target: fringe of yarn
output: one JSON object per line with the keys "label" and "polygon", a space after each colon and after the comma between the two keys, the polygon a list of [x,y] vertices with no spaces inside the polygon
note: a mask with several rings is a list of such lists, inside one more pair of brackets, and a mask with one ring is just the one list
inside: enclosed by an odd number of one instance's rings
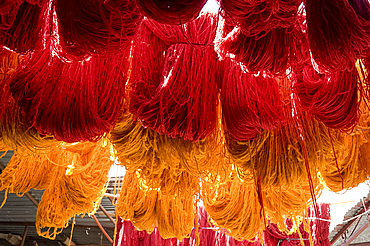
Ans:
{"label": "fringe of yarn", "polygon": [[276,129],[285,119],[277,81],[273,78],[261,74],[255,75],[243,71],[243,67],[239,64],[227,59],[224,63],[224,71],[221,88],[221,98],[224,127],[230,137],[238,141],[243,141],[253,139],[262,129],[269,130]]}
{"label": "fringe of yarn", "polygon": [[50,54],[50,50],[41,50],[32,54],[29,60],[13,74],[10,84],[11,92],[21,108],[23,114],[30,123],[34,127],[43,134],[52,134],[59,140],[71,143],[81,141],[96,141],[110,131],[114,124],[120,110],[123,97],[126,57],[122,54],[117,55],[116,59],[110,58],[92,58],[88,61],[65,63],[57,57]]}
{"label": "fringe of yarn", "polygon": [[10,49],[19,53],[25,53],[40,48],[42,44],[43,30],[45,23],[45,15],[47,8],[46,1],[36,1],[40,5],[35,5],[32,3],[24,1],[25,2],[8,2],[5,9],[0,9],[1,16],[0,29],[0,44]]}
{"label": "fringe of yarn", "polygon": [[71,55],[78,59],[91,55],[93,56],[100,55],[104,56],[109,55],[113,55],[129,48],[138,26],[142,18],[136,5],[135,1],[125,0],[111,0],[107,1],[95,0],[55,0],[55,11],[57,18],[57,26],[59,41],[62,51],[68,54],[62,54],[60,56]]}
{"label": "fringe of yarn", "polygon": [[349,72],[348,70],[323,74],[319,74],[312,68],[314,67],[308,65],[304,67],[302,71],[296,71],[293,81],[293,91],[296,105],[308,112],[327,126],[331,128],[338,129],[351,132],[358,122],[359,118],[359,110],[360,100],[358,92],[358,88],[359,76],[357,70],[353,67]]}
{"label": "fringe of yarn", "polygon": [[[0,175],[0,190],[4,190],[6,194],[9,193],[15,193],[20,196],[29,191],[31,188],[41,190],[47,188],[50,184],[55,175],[55,169],[54,165],[50,162],[47,155],[35,155],[35,153],[30,150],[18,150],[13,156],[5,168]],[[6,200],[5,198],[0,208],[5,204]]]}
{"label": "fringe of yarn", "polygon": [[136,0],[136,3],[140,8],[144,15],[160,23],[174,25],[180,25],[191,21],[197,18],[207,0],[180,0],[176,1],[166,0]]}
{"label": "fringe of yarn", "polygon": [[36,219],[36,228],[37,232],[40,236],[54,240],[56,237],[68,224],[69,219],[78,214],[91,213],[95,212],[105,191],[105,185],[108,179],[108,173],[114,161],[110,158],[110,146],[106,144],[107,140],[103,139],[96,143],[81,143],[73,145],[66,145],[64,151],[62,151],[63,147],[53,156],[50,157],[50,161],[55,165],[58,170],[48,186],[44,192],[38,207]]}
{"label": "fringe of yarn", "polygon": [[150,233],[154,230],[155,226],[158,226],[158,230],[163,238],[170,238],[177,237],[180,241],[184,238],[189,236],[194,225],[194,206],[193,197],[167,196],[162,194],[160,190],[146,188],[141,185],[140,184],[135,173],[131,173],[127,172],[125,176],[119,198],[117,202],[116,212],[121,218],[131,220],[136,228],[140,230],[145,230]]}
{"label": "fringe of yarn", "polygon": [[366,1],[330,0],[323,1],[319,0],[305,0],[305,5],[307,20],[307,30],[309,43],[314,61],[322,68],[326,70],[336,71],[340,70],[351,69],[358,58],[361,58],[369,52],[370,19],[368,17],[370,13],[369,8],[370,4]]}

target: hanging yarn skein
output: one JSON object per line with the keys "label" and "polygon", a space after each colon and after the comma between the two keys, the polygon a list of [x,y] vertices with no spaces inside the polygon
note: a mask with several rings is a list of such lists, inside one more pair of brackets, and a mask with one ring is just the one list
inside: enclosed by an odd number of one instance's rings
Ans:
{"label": "hanging yarn skein", "polygon": [[8,77],[15,71],[21,59],[19,55],[13,52],[4,49],[1,52],[0,64],[1,62],[0,85],[1,90],[0,97],[0,141],[5,149],[13,150],[17,150],[26,148],[34,152],[39,152],[58,145],[57,141],[51,136],[42,135],[29,125],[25,119],[21,114],[19,107],[10,93],[9,82]]}
{"label": "hanging yarn skein", "polygon": [[162,238],[171,238],[176,237],[181,241],[184,237],[189,237],[194,224],[195,211],[193,197],[191,196],[184,197],[163,195],[160,190],[147,188],[140,184],[135,173],[127,172],[123,181],[120,195],[117,202],[116,212],[121,218],[131,220],[135,227],[141,230],[145,230],[149,233],[151,233],[157,225]]}
{"label": "hanging yarn skein", "polygon": [[73,55],[77,60],[89,55],[95,56],[98,55],[113,55],[130,47],[131,42],[136,32],[138,26],[142,19],[137,7],[135,1],[125,0],[110,0],[106,1],[100,0],[55,0],[55,11],[57,18],[57,28],[59,36],[59,43],[63,52]]}
{"label": "hanging yarn skein", "polygon": [[5,111],[3,115],[0,120],[0,140],[7,148],[12,150],[27,149],[33,152],[45,152],[52,151],[50,148],[58,146],[60,144],[53,136],[49,135],[44,135],[38,132],[35,128],[30,126],[25,118],[21,113],[21,111],[15,100],[11,97],[6,105]]}
{"label": "hanging yarn skein", "polygon": [[[4,205],[6,201],[7,193],[15,193],[20,196],[29,191],[31,188],[41,190],[47,188],[52,181],[54,177],[56,169],[53,164],[49,161],[48,156],[44,154],[40,155],[36,155],[35,153],[30,150],[18,150],[12,157],[6,167],[0,175],[0,190],[5,190],[5,198],[0,208]],[[54,148],[53,151],[57,151],[60,149]]]}
{"label": "hanging yarn skein", "polygon": [[297,22],[286,28],[274,28],[260,36],[248,36],[243,33],[240,27],[229,26],[224,19],[220,18],[217,33],[215,40],[215,49],[219,57],[222,59],[229,57],[234,60],[243,64],[249,72],[254,73],[265,71],[274,75],[284,75],[290,65],[301,61],[305,57],[302,53],[305,42],[302,42],[304,36]]}
{"label": "hanging yarn skein", "polygon": [[106,182],[109,180],[108,173],[114,162],[110,157],[110,146],[106,144],[106,139],[103,139],[96,143],[88,142],[62,146],[57,153],[49,153],[49,159],[55,166],[54,168],[58,170],[49,185],[45,190],[38,207],[36,219],[36,227],[37,233],[41,236],[54,240],[56,237],[68,224],[69,219],[78,214],[91,213],[95,212],[106,189]]}
{"label": "hanging yarn skein", "polygon": [[254,36],[260,36],[266,34],[275,28],[289,28],[296,21],[298,9],[301,2],[300,0],[281,0],[277,1],[271,0],[218,0],[222,11],[221,13],[226,20],[228,24],[240,27],[243,34],[249,37]]}
{"label": "hanging yarn skein", "polygon": [[227,234],[239,240],[246,239],[252,239],[256,237],[258,233],[262,233],[265,228],[264,223],[264,219],[260,217],[260,211],[261,207],[258,200],[258,196],[253,182],[242,182],[234,173],[231,180],[213,184],[203,181],[202,186],[204,194],[202,198],[206,209],[212,220],[210,221],[215,225],[226,230]]}
{"label": "hanging yarn skein", "polygon": [[296,105],[309,113],[329,127],[351,132],[359,120],[359,113],[360,99],[358,95],[358,86],[359,76],[357,70],[353,67],[349,72],[348,70],[323,74],[318,74],[311,65],[307,65],[301,70],[296,72],[292,77],[293,81],[293,85],[292,89]]}
{"label": "hanging yarn skein", "polygon": [[352,69],[353,65],[357,59],[361,58],[369,53],[370,17],[370,5],[368,1],[328,0],[305,0],[308,39],[313,59],[321,69],[335,71],[348,69]]}
{"label": "hanging yarn skein", "polygon": [[119,54],[114,58],[92,58],[86,61],[65,63],[56,56],[51,55],[50,50],[39,50],[30,55],[29,61],[17,70],[12,76],[10,84],[11,92],[21,108],[23,114],[30,123],[42,134],[53,134],[56,139],[71,143],[81,141],[96,141],[109,132],[114,125],[122,104],[123,96],[126,58],[123,54]]}
{"label": "hanging yarn skein", "polygon": [[[130,112],[138,118],[143,126],[150,128],[161,134],[167,134],[170,138],[180,137],[186,140],[197,141],[205,138],[213,132],[217,122],[217,114],[216,109],[218,92],[215,75],[217,58],[212,45],[216,29],[215,16],[210,14],[204,14],[194,21],[183,26],[172,26],[164,25],[150,21],[144,21],[143,25],[147,25],[161,41],[170,44],[167,50],[151,52],[162,54],[154,58],[163,60],[163,67],[154,67],[160,62],[151,63],[151,59],[145,56],[146,52],[141,49],[154,49],[159,46],[150,46],[150,36],[139,36],[135,47],[132,71],[133,71],[130,81],[131,90],[130,97]],[[176,36],[182,38],[173,42]],[[178,35],[170,35],[174,32]],[[159,77],[158,71],[162,71]],[[149,43],[145,42],[149,39]]]}
{"label": "hanging yarn skein", "polygon": [[277,81],[273,78],[266,76],[262,74],[256,75],[251,74],[244,71],[242,65],[233,62],[227,58],[224,63],[224,71],[221,89],[221,97],[223,121],[230,137],[238,141],[243,141],[253,139],[262,129],[271,130],[277,128],[280,123],[284,122],[284,114]]}
{"label": "hanging yarn skein", "polygon": [[116,124],[114,129],[110,133],[110,139],[115,149],[119,162],[132,172],[139,170],[141,176],[145,178],[162,175],[164,170],[167,169],[176,176],[179,171],[186,171],[195,177],[209,169],[208,163],[214,158],[211,151],[218,142],[212,138],[207,138],[207,140],[202,140],[195,143],[191,141],[187,141],[180,138],[170,138],[164,134],[160,134],[148,128],[144,128],[130,113],[125,113]]}
{"label": "hanging yarn skein", "polygon": [[26,53],[42,46],[43,29],[45,24],[44,20],[47,7],[47,1],[37,1],[40,5],[33,4],[25,1],[19,2],[8,1],[5,4],[6,8],[0,8],[0,13],[1,17],[0,24],[0,44],[10,49],[19,53]]}
{"label": "hanging yarn skein", "polygon": [[136,0],[136,4],[138,5],[145,16],[150,18],[160,23],[174,25],[179,25],[184,24],[193,20],[197,18],[207,0],[179,0],[175,1],[169,0]]}

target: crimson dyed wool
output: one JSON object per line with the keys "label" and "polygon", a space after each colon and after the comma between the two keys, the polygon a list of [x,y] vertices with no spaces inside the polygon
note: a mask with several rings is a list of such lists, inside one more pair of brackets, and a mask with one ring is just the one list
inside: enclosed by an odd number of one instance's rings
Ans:
{"label": "crimson dyed wool", "polygon": [[136,32],[138,24],[140,23],[142,18],[134,1],[128,0],[55,0],[55,10],[58,20],[59,41],[63,51],[78,58],[84,57],[86,55],[102,55],[113,54],[130,46],[131,41]]}
{"label": "crimson dyed wool", "polygon": [[[170,246],[196,246],[195,230],[193,230],[189,238],[185,238],[181,243],[176,238],[166,239],[160,237],[157,227],[150,235],[145,231],[137,231],[130,221],[125,221],[118,217],[116,228],[116,233],[115,246],[141,246],[148,245],[157,246],[161,245]],[[199,241],[199,246],[212,246],[216,245],[231,246],[261,246],[261,244],[258,240],[254,242],[246,241],[248,240],[239,241],[225,234],[223,230],[212,230],[212,225],[210,225],[208,215],[203,207],[198,207]],[[269,222],[269,225],[263,233],[263,245],[275,245],[290,246],[301,245],[300,238],[298,232],[289,235],[279,230],[277,225]],[[313,245],[318,246],[329,246],[330,242],[328,238],[330,222],[314,219],[310,219],[309,224],[312,236]],[[315,213],[312,207],[308,208],[308,212],[307,216],[311,218],[319,218],[329,220],[330,218],[330,208],[329,204],[320,204],[318,214]],[[299,229],[304,240],[304,245],[310,245],[309,239],[309,235],[302,223]],[[286,224],[291,224],[291,220],[287,220]]]}
{"label": "crimson dyed wool", "polygon": [[357,59],[362,57],[369,52],[370,37],[369,4],[367,1],[357,0],[305,0],[305,5],[307,17],[307,26],[309,43],[313,58],[318,65],[324,69],[335,71],[348,69],[352,69],[353,64]]}
{"label": "crimson dyed wool", "polygon": [[245,72],[241,65],[228,60],[225,63],[224,73],[222,82],[221,97],[223,121],[229,134],[234,140],[241,141],[249,140],[255,137],[256,134],[260,132],[261,128],[268,130],[275,129],[280,123],[284,121],[284,115],[277,81],[273,78],[265,76],[261,73],[256,75]]}
{"label": "crimson dyed wool", "polygon": [[[212,45],[216,30],[215,15],[203,15],[194,21],[183,26],[172,26],[160,24],[153,21],[144,21],[142,29],[147,30],[138,36],[139,41],[135,44],[131,81],[130,106],[130,112],[138,118],[144,126],[152,129],[161,134],[165,133],[171,137],[180,137],[186,140],[196,141],[204,138],[214,131],[217,121],[217,114],[216,109],[218,92],[215,77],[217,58]],[[146,54],[159,54],[153,58]],[[148,33],[147,27],[152,33]]]}
{"label": "crimson dyed wool", "polygon": [[46,1],[40,2],[41,3],[45,3],[42,7],[38,5],[33,5],[27,2],[20,3],[14,2],[14,3],[6,1],[5,6],[1,6],[0,11],[1,16],[0,23],[0,44],[19,53],[25,53],[33,50],[40,46],[43,35],[42,31],[45,24],[44,19],[44,13],[47,7]]}
{"label": "crimson dyed wool", "polygon": [[220,21],[220,26],[215,43],[217,52],[221,58],[230,57],[236,61],[241,62],[245,65],[249,72],[253,72],[266,71],[273,74],[283,74],[290,65],[299,62],[302,56],[302,46],[304,42],[300,41],[305,37],[297,24],[287,28],[275,28],[266,33],[262,36],[247,36],[243,33],[241,28],[236,27],[230,31],[231,27],[224,23],[226,21]]}
{"label": "crimson dyed wool", "polygon": [[231,25],[240,27],[243,34],[249,37],[252,36],[262,36],[275,28],[289,28],[296,21],[298,8],[301,2],[300,0],[223,0],[219,0],[223,16],[227,21]]}
{"label": "crimson dyed wool", "polygon": [[359,119],[358,110],[359,112],[358,83],[358,71],[353,67],[351,71],[346,70],[337,72],[322,74],[318,74],[311,65],[306,65],[302,71],[297,71],[294,76],[293,89],[296,106],[301,108],[311,114],[316,118],[324,123],[328,127],[336,129],[341,129],[347,131],[351,131],[357,123]]}
{"label": "crimson dyed wool", "polygon": [[175,25],[182,24],[189,22],[195,19],[199,14],[205,4],[208,0],[179,0],[175,1],[171,0],[136,0],[137,4],[140,8],[144,15],[158,22],[165,24]]}
{"label": "crimson dyed wool", "polygon": [[124,84],[123,80],[125,61],[124,55],[114,59],[100,58],[92,58],[86,61],[65,63],[56,56],[52,56],[50,50],[41,50],[33,53],[26,63],[13,74],[10,84],[11,92],[31,125],[43,134],[53,134],[59,140],[67,142],[90,141],[96,141],[105,134],[113,127],[121,106]]}

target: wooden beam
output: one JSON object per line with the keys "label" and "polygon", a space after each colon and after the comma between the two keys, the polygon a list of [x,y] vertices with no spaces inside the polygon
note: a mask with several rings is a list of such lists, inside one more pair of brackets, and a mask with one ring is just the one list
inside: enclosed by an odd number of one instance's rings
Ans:
{"label": "wooden beam", "polygon": [[[353,221],[350,221],[341,228],[333,238],[330,242],[332,246],[348,229],[356,220],[351,220]],[[351,217],[353,217],[359,214],[361,214],[365,212],[370,206],[370,201],[367,201],[366,206],[365,205],[366,209],[364,207],[358,212]]]}
{"label": "wooden beam", "polygon": [[99,205],[100,210],[107,216],[107,217],[113,224],[114,225],[115,225],[115,221],[114,220],[108,213],[104,207],[100,204]]}
{"label": "wooden beam", "polygon": [[[369,224],[369,222],[368,222],[363,225],[354,233],[348,238],[347,239],[344,243],[343,246],[347,246],[351,244],[350,243],[358,237],[364,230],[368,228]],[[361,218],[362,217],[358,218],[361,219]]]}
{"label": "wooden beam", "polygon": [[95,221],[98,226],[101,230],[105,236],[110,242],[111,243],[113,243],[113,241],[102,226],[94,214],[92,214],[92,217]]}
{"label": "wooden beam", "polygon": [[349,245],[351,246],[370,246],[370,242],[366,242],[362,243],[355,243]]}
{"label": "wooden beam", "polygon": [[28,230],[28,226],[26,224],[24,231],[22,239],[21,244],[20,246],[24,246],[26,237],[27,235]]}
{"label": "wooden beam", "polygon": [[[22,222],[4,221],[0,221],[0,226],[4,226],[2,225],[9,226],[13,226],[18,227],[16,226],[23,227],[27,225],[27,226],[31,226],[35,227],[35,222]],[[83,225],[79,224],[75,224],[74,227],[83,228],[99,228],[99,226],[95,224]],[[113,224],[112,226],[105,226],[105,228],[110,229],[114,229],[114,228]]]}

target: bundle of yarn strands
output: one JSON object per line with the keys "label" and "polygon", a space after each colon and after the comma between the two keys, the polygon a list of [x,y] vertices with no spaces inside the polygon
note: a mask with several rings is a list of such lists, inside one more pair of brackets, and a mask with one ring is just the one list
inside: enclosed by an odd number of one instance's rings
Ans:
{"label": "bundle of yarn strands", "polygon": [[[315,244],[328,245],[328,241],[315,238],[318,229],[328,226],[321,221],[309,222],[306,217],[327,216],[327,207],[320,209],[317,200],[324,188],[337,192],[350,189],[369,179],[370,103],[370,3],[366,0],[219,0],[218,13],[201,12],[207,0],[119,0],[9,0],[0,2],[0,157],[7,151],[14,151],[14,155],[0,175],[0,190],[6,195],[1,205],[5,210],[7,193],[22,195],[31,189],[45,190],[37,211],[36,228],[39,235],[53,239],[67,227],[75,216],[94,213],[108,184],[108,172],[114,161],[127,169],[118,193],[116,213],[139,230],[153,233],[147,241],[154,240],[174,244],[180,241],[194,245],[206,238],[218,243],[231,242],[252,245],[248,240],[285,245],[284,237],[297,237],[302,244],[304,237]],[[124,244],[127,237],[140,237],[122,221],[117,227],[119,234],[117,245]]]}

